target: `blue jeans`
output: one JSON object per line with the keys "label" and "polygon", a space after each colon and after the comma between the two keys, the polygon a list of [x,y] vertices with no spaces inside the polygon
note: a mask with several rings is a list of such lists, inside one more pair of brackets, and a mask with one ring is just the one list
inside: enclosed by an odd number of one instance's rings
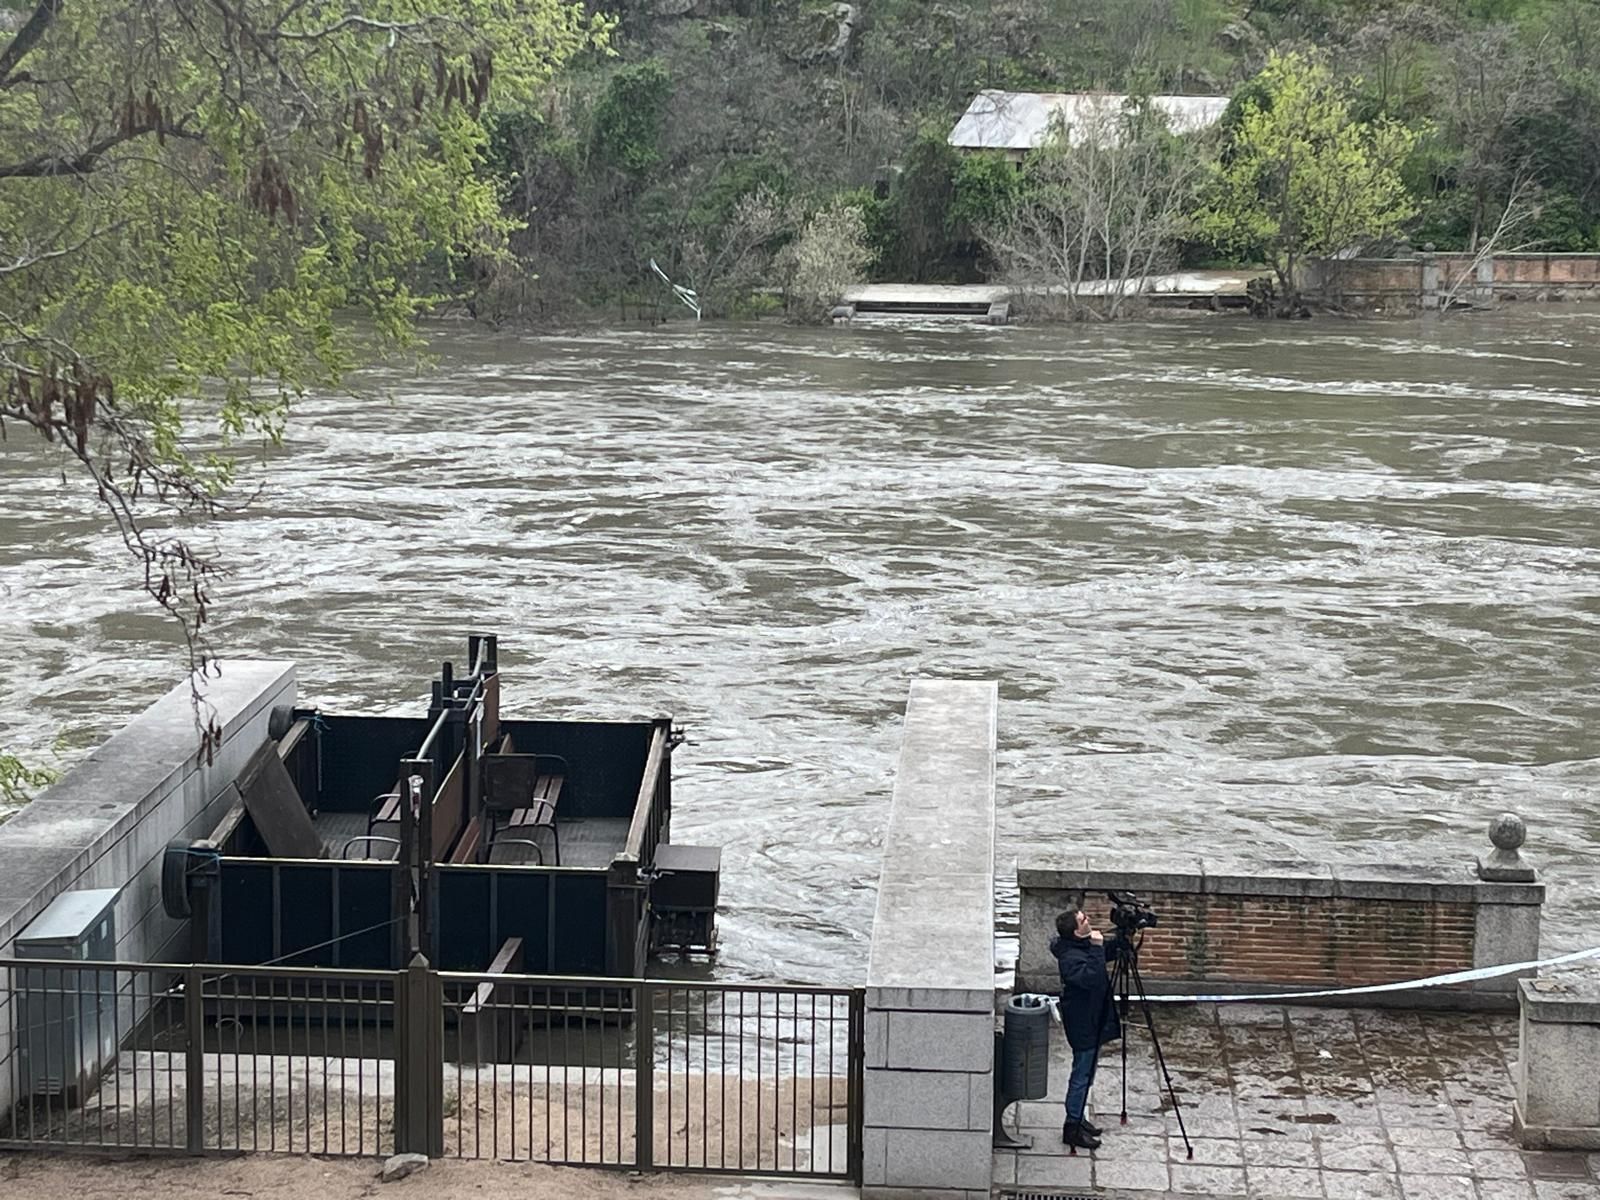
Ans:
{"label": "blue jeans", "polygon": [[1098,1056],[1098,1050],[1073,1050],[1072,1064],[1065,1099],[1066,1118],[1069,1123],[1079,1123],[1083,1118],[1089,1091],[1092,1085]]}

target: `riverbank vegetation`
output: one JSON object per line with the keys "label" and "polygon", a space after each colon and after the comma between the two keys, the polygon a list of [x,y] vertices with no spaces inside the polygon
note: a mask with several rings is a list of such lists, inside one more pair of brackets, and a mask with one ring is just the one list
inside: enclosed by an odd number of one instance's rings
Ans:
{"label": "riverbank vegetation", "polygon": [[[1516,246],[1552,251],[1600,251],[1600,81],[1591,64],[1600,47],[1600,6],[1583,0],[1020,0],[618,0],[604,7],[618,20],[606,51],[579,54],[546,88],[496,104],[489,163],[521,228],[470,304],[489,319],[560,319],[582,311],[624,313],[670,304],[670,295],[646,268],[652,258],[678,283],[696,289],[709,315],[765,312],[792,290],[796,258],[782,253],[818,211],[857,208],[874,279],[911,282],[1035,279],[1052,253],[1102,278],[1107,258],[1160,267],[1266,263],[1280,275],[1306,254],[1433,244],[1442,250]],[[1061,187],[1093,165],[1064,160],[1064,146],[1045,147],[1020,174],[999,158],[957,154],[944,139],[980,88],[1232,96],[1224,127],[1192,153],[1172,155],[1173,178],[1152,178],[1159,214],[1139,209],[1094,247],[1020,243],[1026,228],[1063,230],[1061,205],[1085,207]],[[1279,197],[1265,196],[1270,153],[1272,130],[1272,92],[1287,78],[1274,60],[1313,73],[1324,114],[1338,109],[1338,125],[1307,126],[1295,136],[1339,182],[1333,194],[1317,195],[1312,171]],[[1318,230],[1284,239],[1304,215]],[[1121,222],[1114,202],[1097,215]]]}

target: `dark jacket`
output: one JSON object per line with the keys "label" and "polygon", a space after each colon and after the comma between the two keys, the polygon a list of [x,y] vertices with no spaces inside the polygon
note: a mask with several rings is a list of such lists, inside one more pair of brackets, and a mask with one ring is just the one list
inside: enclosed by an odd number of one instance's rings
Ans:
{"label": "dark jacket", "polygon": [[[1114,998],[1110,996],[1110,982],[1107,970],[1106,946],[1094,944],[1090,939],[1068,936],[1051,939],[1050,950],[1057,960],[1061,982],[1061,1016],[1070,1046],[1075,1050],[1093,1049],[1122,1035]],[[1097,1036],[1096,1022],[1100,1022]]]}

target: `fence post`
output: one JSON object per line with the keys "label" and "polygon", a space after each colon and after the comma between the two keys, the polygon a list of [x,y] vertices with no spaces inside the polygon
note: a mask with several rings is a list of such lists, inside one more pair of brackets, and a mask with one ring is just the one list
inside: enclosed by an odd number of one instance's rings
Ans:
{"label": "fence post", "polygon": [[653,1168],[653,1078],[654,1056],[653,1033],[653,1002],[652,989],[648,983],[641,981],[635,984],[635,1081],[636,1143],[635,1166],[640,1169]]}
{"label": "fence post", "polygon": [[851,990],[848,1009],[849,1015],[847,1085],[847,1169],[850,1180],[860,1187],[863,1181],[864,1155],[864,1121],[865,997],[864,989],[856,988]]}
{"label": "fence post", "polygon": [[204,1004],[202,971],[198,966],[189,966],[184,972],[184,1036],[186,1144],[188,1152],[199,1154],[205,1151],[204,1040]]}
{"label": "fence post", "polygon": [[430,968],[427,958],[420,951],[396,978],[395,1153],[420,1153],[434,1159],[443,1155],[443,1110],[442,1013],[441,980]]}

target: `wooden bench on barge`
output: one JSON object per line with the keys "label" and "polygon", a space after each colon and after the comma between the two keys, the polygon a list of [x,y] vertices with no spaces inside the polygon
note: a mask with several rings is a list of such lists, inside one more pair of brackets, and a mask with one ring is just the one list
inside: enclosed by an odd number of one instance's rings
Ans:
{"label": "wooden bench on barge", "polygon": [[566,759],[559,755],[504,753],[489,755],[482,760],[482,818],[486,825],[487,861],[494,862],[517,861],[511,857],[513,846],[532,850],[542,866],[547,861],[538,837],[541,830],[549,831],[553,854],[548,865],[561,865],[557,810],[569,768]]}
{"label": "wooden bench on barge", "polygon": [[[567,760],[560,755],[514,753],[508,735],[480,760],[482,813],[468,822],[447,861],[458,863],[481,861],[519,863],[531,856],[538,865],[560,865],[560,838],[557,822],[558,805],[569,770]],[[371,805],[366,835],[346,840],[340,856],[348,858],[353,847],[362,847],[356,857],[393,859],[399,854],[400,796],[397,790],[378,795]],[[549,832],[549,857],[539,839],[542,830]],[[435,847],[442,855],[449,847]]]}

